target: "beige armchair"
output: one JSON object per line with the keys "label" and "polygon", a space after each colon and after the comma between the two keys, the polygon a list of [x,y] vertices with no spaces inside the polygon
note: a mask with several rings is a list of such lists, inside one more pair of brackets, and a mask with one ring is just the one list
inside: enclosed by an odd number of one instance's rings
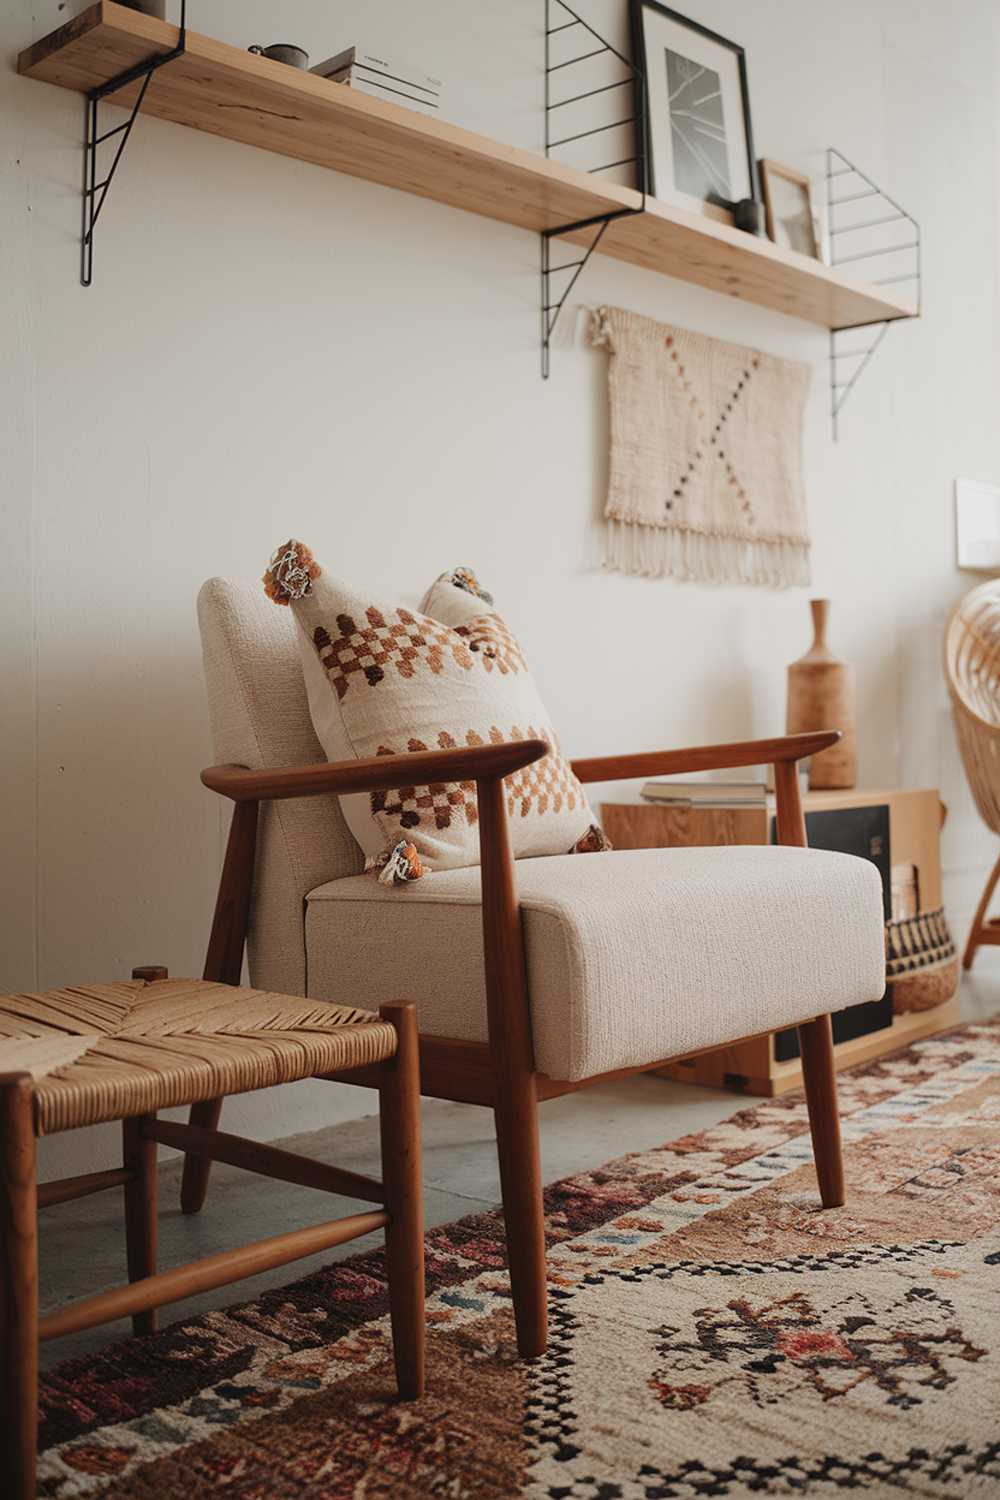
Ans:
{"label": "beige armchair", "polygon": [[[798,1024],[815,1160],[823,1205],[842,1204],[844,1191],[829,1012],[878,998],[885,988],[881,880],[865,860],[806,849],[795,762],[835,742],[831,733],[573,762],[580,781],[594,782],[771,762],[775,764],[779,847],[648,850],[512,860],[502,778],[546,753],[540,740],[410,755],[402,765],[375,760],[328,765],[312,730],[291,618],[266,602],[260,587],[213,579],[198,599],[216,765],[201,779],[236,804],[205,969],[206,977],[238,984],[246,939],[254,985],[377,1009],[387,999],[413,1000],[417,1009],[423,1094],[488,1106],[494,1112],[519,1349],[529,1357],[546,1344],[546,1282],[537,1103],[599,1080],[648,1069],[672,1058]],[[441,871],[405,887],[388,889],[367,875],[340,811],[337,793],[387,789],[418,781],[470,779],[477,782],[482,868]],[[205,1200],[209,1163],[189,1155],[182,1190],[184,1211],[196,1212]],[[215,1125],[220,1102],[194,1107],[194,1123]]]}

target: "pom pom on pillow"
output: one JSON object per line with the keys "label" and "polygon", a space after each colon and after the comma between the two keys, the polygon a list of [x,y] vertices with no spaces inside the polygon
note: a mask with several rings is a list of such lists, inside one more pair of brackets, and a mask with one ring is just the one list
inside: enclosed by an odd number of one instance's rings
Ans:
{"label": "pom pom on pillow", "polygon": [[279,605],[288,606],[293,599],[301,599],[310,591],[313,580],[321,576],[322,570],[308,547],[300,542],[291,539],[275,551],[263,576],[266,595]]}

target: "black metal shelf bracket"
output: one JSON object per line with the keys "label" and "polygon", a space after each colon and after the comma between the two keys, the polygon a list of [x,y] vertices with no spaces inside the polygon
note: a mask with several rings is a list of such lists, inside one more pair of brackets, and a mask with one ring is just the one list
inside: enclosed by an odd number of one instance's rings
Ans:
{"label": "black metal shelf bracket", "polygon": [[[96,225],[153,75],[158,69],[183,55],[186,49],[186,0],[181,0],[178,44],[174,48],[145,60],[89,91],[86,97],[83,169],[81,249],[81,285],[89,288],[93,279],[94,243]],[[141,79],[142,84],[126,121],[101,133],[99,121],[99,107],[102,101],[128,85]],[[113,158],[100,181],[99,147],[115,137],[119,138]]]}
{"label": "black metal shelf bracket", "polygon": [[[890,274],[873,277],[871,286],[908,286],[914,290],[915,316],[920,316],[922,301],[921,229],[915,219],[837,149],[826,149],[827,224],[830,266],[856,265],[863,271],[875,262]],[[831,416],[833,436],[837,441],[840,415],[855,386],[882,343],[894,318],[830,331]],[[846,217],[835,210],[854,204]]]}
{"label": "black metal shelf bracket", "polygon": [[[557,149],[575,145],[577,155],[588,148],[576,145],[621,127],[635,126],[635,146],[631,155],[584,169],[596,174],[632,165],[642,196],[641,206],[615,210],[541,231],[541,378],[549,377],[552,335],[565,303],[592,254],[597,250],[610,222],[644,211],[646,196],[645,78],[641,70],[599,34],[563,0],[544,0],[545,24],[545,156],[550,159]],[[604,94],[617,96],[621,89],[632,90],[632,113],[621,118],[621,109],[614,110],[615,119],[597,124],[563,125],[564,115],[553,119],[555,112]],[[579,91],[579,71],[567,71],[596,58],[625,66],[626,75]],[[561,33],[576,33],[566,41],[574,42],[581,29],[589,35],[582,45],[598,44],[569,58],[552,59],[560,44],[552,44],[552,38]],[[563,253],[572,257],[553,264],[552,243],[590,229],[595,231],[588,244],[567,246]],[[553,74],[559,73],[568,84],[566,96],[554,98]],[[599,64],[591,76],[601,79]]]}

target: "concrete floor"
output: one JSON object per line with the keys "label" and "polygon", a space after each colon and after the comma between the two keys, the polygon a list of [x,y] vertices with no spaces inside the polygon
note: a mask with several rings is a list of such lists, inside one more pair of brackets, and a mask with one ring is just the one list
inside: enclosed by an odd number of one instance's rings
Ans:
{"label": "concrete floor", "polygon": [[[752,1103],[742,1096],[675,1083],[645,1075],[572,1094],[542,1105],[543,1178],[553,1181],[710,1126]],[[197,1217],[184,1217],[178,1207],[180,1162],[173,1158],[160,1169],[159,1261],[162,1269],[222,1250],[241,1240],[258,1239],[371,1206],[323,1195],[216,1165],[207,1207]],[[423,1112],[426,1221],[429,1227],[494,1207],[500,1199],[491,1113],[483,1108],[424,1100]],[[46,1311],[124,1280],[124,1236],[120,1193],[110,1192],[45,1211],[40,1239],[42,1304]],[[380,1234],[163,1309],[161,1325],[244,1300],[379,1243]],[[291,1149],[363,1173],[379,1176],[378,1121],[374,1115],[282,1142]],[[962,982],[962,1012],[969,1019],[981,1018],[1000,1010],[1000,955],[986,951],[977,960],[977,975]],[[92,1353],[129,1333],[128,1324],[119,1322],[42,1346],[42,1365],[46,1368],[74,1356]]]}

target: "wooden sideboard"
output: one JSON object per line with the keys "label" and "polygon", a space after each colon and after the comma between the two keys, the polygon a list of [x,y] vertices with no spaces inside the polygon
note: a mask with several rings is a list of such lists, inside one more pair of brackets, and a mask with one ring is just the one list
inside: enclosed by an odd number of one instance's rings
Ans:
{"label": "wooden sideboard", "polygon": [[[882,855],[892,883],[901,882],[892,902],[907,900],[907,876],[912,886],[912,900],[918,911],[929,912],[941,908],[940,830],[946,813],[936,788],[905,790],[814,791],[803,794],[803,808],[809,823],[809,814],[854,809],[887,809],[889,849],[878,849],[879,833],[872,833],[872,854]],[[617,849],[772,843],[774,811],[766,807],[732,808],[666,805],[644,802],[607,803],[602,806],[602,825]],[[672,1079],[770,1097],[801,1086],[801,1067],[797,1058],[780,1059],[781,1044],[772,1036],[763,1036],[680,1060],[657,1071]],[[939,972],[950,995],[939,1004],[894,1014],[887,1025],[836,1044],[835,1063],[840,1069],[872,1060],[958,1024],[957,959]]]}

